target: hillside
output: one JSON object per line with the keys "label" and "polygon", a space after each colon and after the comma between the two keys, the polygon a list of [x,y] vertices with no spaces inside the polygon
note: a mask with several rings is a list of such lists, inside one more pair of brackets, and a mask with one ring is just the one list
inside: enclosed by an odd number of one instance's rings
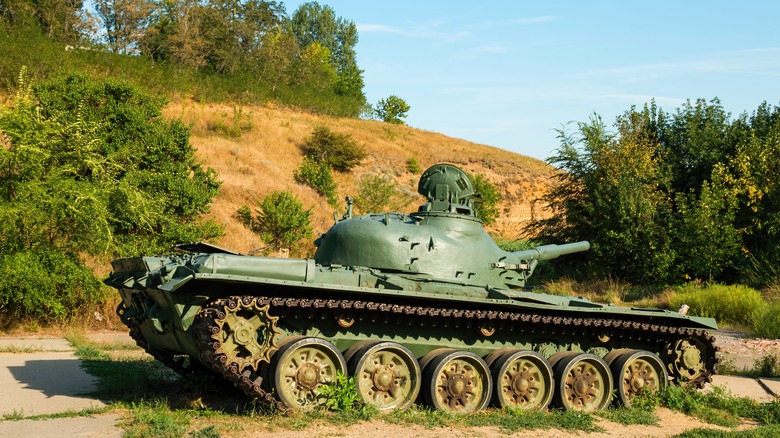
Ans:
{"label": "hillside", "polygon": [[[315,235],[323,234],[333,222],[334,210],[314,190],[293,181],[293,172],[303,160],[299,145],[318,126],[326,126],[334,132],[351,135],[359,144],[364,145],[369,157],[349,174],[334,173],[341,197],[355,194],[357,183],[362,177],[383,174],[393,177],[403,191],[414,196],[402,211],[414,211],[423,199],[415,192],[419,176],[408,173],[405,168],[407,159],[414,157],[423,169],[438,162],[447,162],[457,165],[470,173],[479,173],[499,187],[502,196],[501,215],[490,231],[508,238],[517,238],[525,222],[542,213],[541,205],[534,206],[534,200],[547,191],[554,181],[551,177],[556,171],[544,162],[503,150],[417,129],[374,121],[316,115],[270,105],[238,108],[226,105],[197,103],[192,101],[174,101],[165,110],[166,116],[180,118],[193,127],[191,141],[203,163],[217,171],[222,182],[221,194],[216,198],[209,216],[225,225],[225,235],[214,243],[245,253],[257,253],[263,246],[262,241],[238,222],[234,212],[244,203],[252,206],[270,192],[278,190],[292,190],[307,207],[313,207]],[[246,130],[236,138],[218,134],[212,127],[218,125],[242,124]]]}

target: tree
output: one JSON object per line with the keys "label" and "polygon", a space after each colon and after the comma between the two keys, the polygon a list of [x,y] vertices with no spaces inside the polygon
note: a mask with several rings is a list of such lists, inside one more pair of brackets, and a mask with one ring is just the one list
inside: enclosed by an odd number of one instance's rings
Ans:
{"label": "tree", "polygon": [[46,37],[56,40],[73,44],[79,42],[87,36],[91,30],[89,17],[82,0],[3,0],[0,4],[0,21],[5,21],[13,27],[38,27]]}
{"label": "tree", "polygon": [[256,216],[252,217],[251,211],[248,206],[242,206],[238,212],[239,217],[244,224],[260,235],[262,239],[276,250],[287,248],[298,251],[301,240],[312,238],[313,232],[311,224],[311,209],[304,210],[300,201],[291,193],[286,191],[272,193],[265,197],[260,205],[260,209],[256,210]]}
{"label": "tree", "polygon": [[400,124],[405,124],[402,119],[406,118],[407,114],[410,109],[409,105],[404,100],[399,97],[394,95],[391,95],[385,99],[382,99],[378,102],[374,111],[377,118],[387,123]]}
{"label": "tree", "polygon": [[306,47],[315,42],[328,49],[332,58],[332,63],[336,71],[338,79],[338,87],[334,88],[339,95],[357,97],[362,105],[364,101],[362,72],[357,65],[355,47],[358,41],[358,32],[354,22],[336,16],[335,12],[329,5],[322,6],[315,2],[309,2],[301,5],[293,14],[290,20],[290,27],[301,47]]}
{"label": "tree", "polygon": [[538,233],[538,238],[546,242],[589,240],[592,246],[585,269],[598,276],[611,275],[629,281],[666,281],[675,258],[668,235],[671,201],[659,188],[668,185],[659,162],[659,144],[653,128],[657,117],[653,106],[641,112],[629,111],[617,121],[618,134],[609,133],[599,116],[592,117],[589,123],[578,123],[577,137],[560,130],[561,145],[557,154],[548,160],[562,171],[558,176],[560,184],[542,199],[550,205],[552,217],[535,221],[530,228]]}
{"label": "tree", "polygon": [[729,269],[737,266],[739,250],[741,245],[740,233],[735,227],[735,219],[738,205],[736,193],[731,190],[724,181],[724,167],[720,163],[714,168],[712,181],[702,183],[698,196],[693,190],[687,194],[678,194],[676,200],[676,222],[673,227],[674,245],[679,258],[686,261],[682,267],[685,277],[709,280],[714,280]]}
{"label": "tree", "polygon": [[107,45],[112,52],[122,54],[135,54],[138,50],[138,43],[145,30],[154,7],[152,0],[95,0],[95,9],[106,33]]}

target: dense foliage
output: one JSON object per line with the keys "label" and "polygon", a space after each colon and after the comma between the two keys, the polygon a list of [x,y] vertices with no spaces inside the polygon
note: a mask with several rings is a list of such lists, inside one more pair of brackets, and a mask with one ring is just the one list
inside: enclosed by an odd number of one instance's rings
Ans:
{"label": "dense foliage", "polygon": [[374,109],[374,114],[378,119],[388,123],[399,124],[404,124],[403,118],[405,119],[410,108],[407,102],[398,96],[392,95],[384,99],[380,99],[377,103]]}
{"label": "dense foliage", "polygon": [[325,197],[329,205],[334,207],[338,205],[337,184],[333,177],[332,171],[328,163],[321,161],[317,161],[311,158],[306,157],[300,166],[295,170],[293,175],[295,182],[306,185],[314,189],[321,195]]}
{"label": "dense foliage", "polygon": [[[157,252],[169,248],[172,243],[214,237],[221,231],[214,223],[202,223],[199,218],[218,191],[219,183],[213,170],[203,168],[195,160],[188,129],[179,121],[166,121],[159,115],[164,101],[142,94],[132,86],[111,80],[99,81],[77,75],[33,85],[26,83],[23,73],[13,105],[0,111],[0,249],[5,258],[3,268],[15,270],[12,278],[51,300],[50,317],[67,317],[69,306],[80,299],[89,300],[98,287],[81,276],[79,257],[85,255],[133,255]],[[35,315],[35,309],[9,297],[18,292],[12,283],[0,284],[0,311]],[[49,288],[46,275],[61,276]],[[63,269],[73,269],[73,275],[63,275]]]}
{"label": "dense foliage", "polygon": [[[190,88],[176,91],[208,94],[213,99],[239,99],[260,102],[272,100],[334,115],[356,117],[368,107],[363,90],[363,71],[357,66],[355,49],[358,39],[355,23],[337,16],[332,8],[313,2],[303,4],[289,17],[282,2],[258,0],[97,0],[87,8],[81,0],[65,1],[10,0],[0,2],[0,45],[7,45],[12,58],[3,62],[14,72],[21,66],[17,61],[36,64],[36,58],[48,57],[41,62],[46,70],[58,70],[58,58],[67,64],[84,62],[79,71],[91,73],[109,70],[109,74],[124,72],[125,76],[152,89],[157,86],[152,76],[160,74],[152,71],[140,75],[124,63],[144,60],[169,71],[161,74],[187,79],[173,82],[176,88]],[[35,34],[44,34],[45,40],[68,44],[70,52],[66,54],[61,43],[53,46],[54,53],[34,51]],[[207,81],[206,89],[185,84],[194,79]],[[24,47],[21,51],[10,50],[17,42]],[[32,59],[15,60],[19,52]],[[218,96],[219,91],[228,91],[232,96]]]}
{"label": "dense foliage", "polygon": [[286,191],[272,193],[265,197],[253,217],[251,209],[247,206],[242,206],[238,211],[239,217],[244,224],[258,234],[266,243],[270,244],[273,250],[277,250],[285,248],[297,251],[302,240],[311,238],[313,234],[313,229],[311,225],[311,209],[304,210],[302,203],[291,193]]}
{"label": "dense foliage", "polygon": [[489,225],[495,222],[500,213],[498,207],[501,197],[497,186],[488,180],[481,174],[470,175],[476,196],[474,208],[477,216],[482,220],[485,225]]}
{"label": "dense foliage", "polygon": [[349,135],[332,132],[328,127],[321,126],[314,129],[311,135],[305,139],[301,147],[304,155],[306,157],[317,162],[324,163],[334,170],[341,172],[348,172],[359,164],[367,155],[364,147],[360,145]]}
{"label": "dense foliage", "polygon": [[586,271],[596,277],[612,276],[639,283],[678,283],[691,278],[765,285],[778,278],[780,231],[780,188],[776,176],[780,166],[780,108],[762,104],[751,115],[743,114],[732,121],[718,100],[698,101],[684,105],[672,114],[664,113],[651,104],[640,110],[632,108],[616,120],[616,132],[610,132],[598,116],[577,124],[575,132],[560,131],[561,145],[549,162],[563,170],[558,177],[561,184],[545,197],[552,209],[553,217],[534,222],[532,229],[545,241],[590,240],[593,248],[587,256]]}

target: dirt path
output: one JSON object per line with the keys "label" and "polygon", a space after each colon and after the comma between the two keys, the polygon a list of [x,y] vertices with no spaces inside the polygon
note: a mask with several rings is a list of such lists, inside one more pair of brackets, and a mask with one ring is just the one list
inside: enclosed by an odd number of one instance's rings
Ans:
{"label": "dirt path", "polygon": [[[666,408],[659,408],[655,413],[659,420],[657,426],[630,425],[626,426],[598,418],[597,424],[604,432],[576,432],[554,429],[540,430],[530,430],[511,433],[495,427],[471,427],[467,428],[447,427],[427,428],[415,425],[397,425],[375,420],[346,427],[319,424],[301,431],[290,431],[280,430],[256,432],[242,431],[234,435],[224,435],[239,437],[259,437],[292,438],[305,436],[310,438],[315,437],[363,438],[380,437],[408,437],[423,438],[444,437],[453,438],[457,437],[480,438],[525,437],[557,438],[574,436],[592,438],[635,437],[667,437],[676,435],[688,430],[699,428],[730,430],[715,426]],[[736,430],[740,430],[754,426],[747,422]]]}

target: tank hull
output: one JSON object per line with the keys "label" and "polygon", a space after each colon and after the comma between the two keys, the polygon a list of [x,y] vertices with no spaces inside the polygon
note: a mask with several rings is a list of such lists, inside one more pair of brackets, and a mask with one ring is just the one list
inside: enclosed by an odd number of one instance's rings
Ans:
{"label": "tank hull", "polygon": [[[597,304],[581,298],[563,297],[474,285],[464,281],[440,282],[418,273],[385,273],[374,269],[319,265],[308,259],[279,259],[226,254],[198,253],[116,260],[108,284],[117,288],[123,299],[117,311],[140,345],[165,364],[187,375],[203,368],[232,382],[248,394],[276,404],[279,409],[297,408],[296,404],[275,399],[270,367],[278,350],[290,339],[304,338],[325,340],[346,356],[368,340],[404,346],[421,364],[431,352],[447,349],[471,353],[483,359],[507,350],[535,352],[552,363],[571,352],[586,353],[607,360],[618,351],[648,351],[662,360],[667,378],[700,387],[711,378],[716,362],[714,340],[705,330],[718,328],[713,319],[691,317],[656,309],[633,309]],[[247,331],[255,334],[250,342],[245,342]]]}

